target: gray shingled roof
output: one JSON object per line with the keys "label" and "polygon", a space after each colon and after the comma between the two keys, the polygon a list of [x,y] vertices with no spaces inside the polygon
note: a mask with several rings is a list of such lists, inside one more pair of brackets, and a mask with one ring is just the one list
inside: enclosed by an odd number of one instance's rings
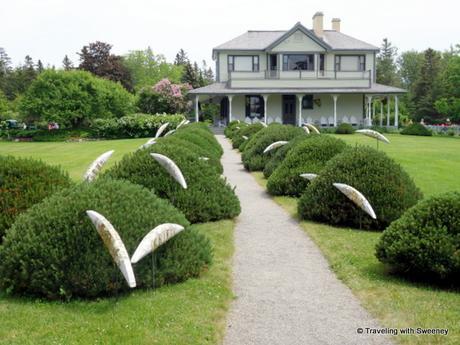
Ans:
{"label": "gray shingled roof", "polygon": [[374,82],[370,88],[264,88],[229,88],[226,83],[214,83],[204,87],[191,90],[188,94],[206,95],[251,94],[287,94],[291,93],[324,94],[336,93],[339,94],[353,93],[366,94],[401,94],[406,92],[406,90],[398,88],[375,83]]}
{"label": "gray shingled roof", "polygon": [[[214,48],[214,50],[264,50],[271,44],[277,40],[288,31],[249,31],[233,39]],[[379,48],[375,46],[334,30],[324,30],[324,34],[323,41],[329,45],[334,50],[379,50]],[[312,33],[314,31],[308,30]]]}

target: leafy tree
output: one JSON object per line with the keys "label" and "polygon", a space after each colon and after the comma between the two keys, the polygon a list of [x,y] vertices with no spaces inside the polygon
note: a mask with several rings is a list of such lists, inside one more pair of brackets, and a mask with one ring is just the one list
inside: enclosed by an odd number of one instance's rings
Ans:
{"label": "leafy tree", "polygon": [[84,46],[79,54],[80,58],[79,70],[80,69],[93,73],[93,74],[116,82],[120,82],[127,90],[132,90],[132,79],[129,71],[123,63],[123,57],[111,54],[112,45],[101,41],[97,41],[86,46]]}
{"label": "leafy tree", "polygon": [[64,70],[68,71],[73,69],[74,68],[73,63],[66,54],[62,62]]}
{"label": "leafy tree", "polygon": [[180,65],[168,63],[163,55],[154,53],[149,46],[146,50],[138,50],[132,51],[124,57],[124,64],[131,73],[135,90],[139,90],[145,87],[154,85],[163,79],[168,79],[174,83],[179,83],[181,79],[183,67]]}
{"label": "leafy tree", "polygon": [[419,76],[415,85],[412,102],[414,102],[415,110],[413,117],[416,121],[420,121],[422,118],[432,122],[438,122],[443,119],[435,115],[439,112],[435,109],[434,104],[439,95],[439,83],[440,61],[440,54],[429,47],[424,53],[424,57]]}
{"label": "leafy tree", "polygon": [[442,81],[443,97],[435,102],[435,107],[438,112],[449,117],[451,121],[460,122],[460,55],[449,57],[449,60],[445,69],[442,73]]}
{"label": "leafy tree", "polygon": [[154,87],[141,89],[139,96],[137,105],[141,112],[150,114],[167,113],[171,114],[184,112],[188,110],[188,103],[186,98],[186,94],[189,89],[189,84],[174,84],[166,78],[157,83]]}
{"label": "leafy tree", "polygon": [[66,127],[77,127],[87,124],[90,119],[101,118],[120,117],[134,112],[134,97],[120,85],[105,79],[98,78],[85,71],[57,71],[50,69],[40,74],[27,91],[20,101],[19,110],[28,122],[36,120],[49,121],[54,121]]}
{"label": "leafy tree", "polygon": [[384,38],[380,51],[377,57],[377,82],[386,85],[396,86],[397,82],[397,75],[396,70],[395,57],[397,53],[397,48],[392,46],[391,42],[386,38]]}
{"label": "leafy tree", "polygon": [[3,92],[3,91],[0,90],[0,119],[2,118],[2,114],[3,115],[7,112],[9,107],[8,106],[8,101],[6,97]]}
{"label": "leafy tree", "polygon": [[8,77],[11,72],[12,68],[11,67],[11,60],[8,55],[4,49],[4,48],[0,47],[0,90],[2,90],[6,94],[8,81],[7,82]]}
{"label": "leafy tree", "polygon": [[45,69],[41,60],[39,59],[37,63],[37,67],[36,69],[38,74],[42,73],[44,70]]}

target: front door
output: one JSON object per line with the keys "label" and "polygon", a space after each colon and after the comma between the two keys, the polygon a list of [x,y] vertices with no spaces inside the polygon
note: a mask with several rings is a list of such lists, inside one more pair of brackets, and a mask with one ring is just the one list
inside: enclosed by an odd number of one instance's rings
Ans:
{"label": "front door", "polygon": [[288,124],[295,125],[296,123],[296,96],[294,95],[283,95],[282,100],[282,110],[283,124]]}

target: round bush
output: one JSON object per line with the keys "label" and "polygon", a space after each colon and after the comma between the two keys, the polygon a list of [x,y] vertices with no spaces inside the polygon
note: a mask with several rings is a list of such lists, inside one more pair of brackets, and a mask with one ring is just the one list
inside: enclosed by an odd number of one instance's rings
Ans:
{"label": "round bush", "polygon": [[267,146],[277,141],[289,141],[295,137],[301,135],[306,135],[305,131],[301,128],[290,125],[272,124],[265,128],[259,131],[250,138],[248,143],[247,143],[242,155],[242,160],[245,168],[250,171],[262,171],[269,160],[275,153],[273,150],[265,154],[263,152]]}
{"label": "round bush", "polygon": [[213,134],[207,129],[202,129],[195,127],[190,127],[186,126],[186,127],[180,129],[171,135],[183,139],[200,146],[208,152],[207,156],[211,156],[219,160],[223,153],[223,151],[220,145],[217,141]]}
{"label": "round bush", "polygon": [[298,144],[315,136],[311,135],[302,135],[296,137],[289,141],[289,143],[276,149],[276,151],[265,165],[263,172],[264,173],[264,177],[268,179],[278,166],[283,162],[289,151],[298,145]]}
{"label": "round bush", "polygon": [[[175,223],[183,225],[186,229],[159,248],[156,254],[156,286],[168,283],[172,283],[196,276],[211,262],[211,247],[206,238],[190,228],[185,216],[176,209],[168,202],[157,197],[147,189],[129,182],[106,179],[99,179],[92,183],[84,183],[57,193],[31,208],[19,217],[8,233],[0,250],[0,287],[10,293],[43,296],[50,299],[70,298],[76,296],[90,298],[103,295],[112,295],[121,290],[129,289],[124,279],[99,235],[86,214],[86,210],[95,210],[103,215],[114,225],[131,256],[143,237],[152,229],[162,223]],[[133,266],[138,287],[152,287],[151,259],[147,257]]]}
{"label": "round bush", "polygon": [[0,243],[3,236],[13,223],[16,217],[31,206],[39,202],[61,189],[71,186],[72,183],[67,173],[63,171],[58,167],[48,165],[42,162],[31,159],[17,158],[10,156],[0,156]]}
{"label": "round bush", "polygon": [[[320,221],[335,225],[343,225],[357,227],[361,227],[365,229],[383,229],[402,215],[404,211],[415,204],[423,196],[407,173],[396,163],[384,153],[365,146],[348,149],[337,155],[328,162],[318,177],[309,186],[301,197],[298,204],[298,211],[302,218]],[[377,216],[376,220],[372,219],[344,195],[334,187],[332,183],[342,183],[350,185],[362,193],[368,200],[372,206]]]}
{"label": "round bush", "polygon": [[408,135],[425,136],[432,136],[432,131],[423,125],[419,123],[415,123],[410,125],[403,129],[400,133],[404,135]]}
{"label": "round bush", "polygon": [[335,133],[338,134],[353,134],[355,130],[354,129],[352,125],[347,123],[342,123],[336,128]]}
{"label": "round bush", "polygon": [[[137,184],[142,185],[155,192],[159,197],[167,199],[185,214],[188,220],[193,223],[232,218],[240,214],[240,204],[231,186],[226,183],[206,161],[198,160],[197,156],[182,146],[172,145],[167,142],[160,141],[147,149],[139,150],[134,153],[124,156],[122,160],[106,172],[108,176],[118,179],[125,179]],[[181,170],[188,185],[188,189],[183,189],[166,171],[163,167],[150,156],[151,151],[162,154],[173,160]]]}
{"label": "round bush", "polygon": [[376,249],[376,256],[380,261],[389,265],[397,271],[414,276],[421,276],[425,279],[431,280],[451,280],[459,284],[460,264],[460,192],[451,192],[420,201],[417,205],[410,209],[399,219],[394,222],[384,231]]}
{"label": "round bush", "polygon": [[317,135],[311,137],[311,139],[302,141],[289,151],[285,159],[269,178],[267,182],[267,189],[270,194],[275,195],[285,195],[298,196],[305,191],[309,181],[299,176],[301,173],[314,173],[319,174],[329,160],[345,149],[346,145],[344,141],[327,135]]}
{"label": "round bush", "polygon": [[234,149],[239,148],[242,143],[248,141],[242,137],[245,136],[249,138],[250,138],[256,133],[265,127],[263,125],[259,123],[255,123],[255,124],[248,125],[235,132],[232,138],[232,146]]}
{"label": "round bush", "polygon": [[228,124],[224,130],[224,133],[227,138],[231,139],[233,138],[233,134],[244,126],[248,126],[247,125],[246,123],[234,120],[229,123]]}

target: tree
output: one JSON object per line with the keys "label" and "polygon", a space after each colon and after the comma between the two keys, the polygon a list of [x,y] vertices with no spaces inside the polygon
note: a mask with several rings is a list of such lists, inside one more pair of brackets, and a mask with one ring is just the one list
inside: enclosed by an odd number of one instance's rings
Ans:
{"label": "tree", "polygon": [[189,61],[185,65],[184,72],[182,76],[182,82],[190,85],[194,88],[200,87],[199,78],[199,77],[196,70]]}
{"label": "tree", "polygon": [[176,55],[174,63],[175,65],[179,65],[183,66],[187,64],[189,61],[189,59],[185,51],[181,48],[177,54]]}
{"label": "tree", "polygon": [[182,113],[188,110],[188,103],[186,98],[186,94],[189,89],[189,84],[174,84],[166,78],[157,83],[154,87],[149,88],[145,88],[140,92],[137,104],[141,112],[153,114],[164,113],[172,114],[177,113]]}
{"label": "tree", "polygon": [[132,90],[132,79],[129,71],[123,63],[123,57],[111,54],[112,45],[98,41],[97,42],[91,43],[87,46],[84,46],[79,54],[80,58],[80,62],[79,69],[88,71],[96,75],[116,82],[120,82],[127,90]]}
{"label": "tree", "polygon": [[450,57],[445,69],[442,73],[442,98],[441,98],[435,102],[435,109],[440,113],[449,117],[451,121],[458,123],[460,122],[460,55],[455,55]]}
{"label": "tree", "polygon": [[214,74],[211,68],[207,66],[206,62],[204,59],[202,63],[203,65],[202,69],[203,73],[204,85],[208,85],[214,82]]}
{"label": "tree", "polygon": [[395,57],[397,53],[397,48],[392,46],[391,42],[389,42],[387,38],[384,38],[380,51],[377,57],[377,82],[386,85],[395,86],[397,83],[397,77],[396,70]]}
{"label": "tree", "polygon": [[44,67],[42,61],[39,59],[37,63],[37,73],[39,74],[43,72],[44,71]]}
{"label": "tree", "polygon": [[439,95],[439,74],[440,54],[429,47],[424,53],[424,57],[418,78],[414,87],[413,100],[416,112],[412,115],[416,121],[420,121],[422,118],[434,122],[438,122],[442,119],[437,116],[436,117],[437,111],[434,106],[434,104]]}
{"label": "tree", "polygon": [[62,62],[64,70],[68,71],[73,69],[74,68],[73,63],[66,54]]}
{"label": "tree", "polygon": [[6,115],[4,114],[9,110],[8,101],[6,97],[3,92],[3,91],[0,90],[0,119],[2,119],[2,115]]}
{"label": "tree", "polygon": [[146,50],[138,50],[132,51],[124,57],[123,63],[131,73],[134,87],[134,89],[138,91],[145,87],[150,87],[163,79],[168,79],[174,83],[179,83],[181,80],[183,66],[168,63],[163,55],[154,53],[149,46]]}
{"label": "tree", "polygon": [[5,94],[7,91],[7,83],[8,83],[7,79],[12,70],[11,65],[11,60],[8,55],[4,49],[4,48],[0,47],[0,90],[2,90]]}

